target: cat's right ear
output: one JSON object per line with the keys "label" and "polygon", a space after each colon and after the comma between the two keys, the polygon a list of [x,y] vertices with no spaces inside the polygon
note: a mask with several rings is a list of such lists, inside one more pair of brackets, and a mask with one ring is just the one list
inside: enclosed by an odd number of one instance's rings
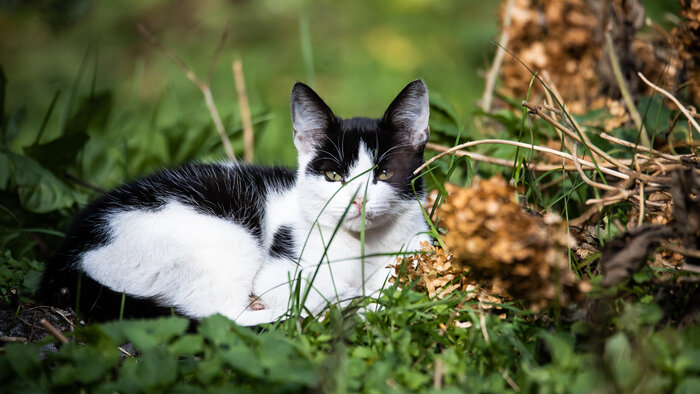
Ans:
{"label": "cat's right ear", "polygon": [[300,153],[308,153],[313,150],[320,139],[321,135],[325,134],[327,130],[331,125],[335,118],[331,110],[319,96],[308,86],[298,81],[293,88],[291,96],[291,116],[292,120],[295,146]]}

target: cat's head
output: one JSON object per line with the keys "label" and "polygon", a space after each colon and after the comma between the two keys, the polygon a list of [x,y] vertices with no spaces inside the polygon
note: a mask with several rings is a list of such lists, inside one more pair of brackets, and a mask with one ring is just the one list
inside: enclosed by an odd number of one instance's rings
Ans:
{"label": "cat's head", "polygon": [[407,85],[398,95],[379,119],[360,118],[344,119],[337,117],[318,95],[305,84],[297,83],[293,89],[291,99],[291,113],[294,132],[294,143],[298,151],[298,185],[303,193],[302,212],[312,222],[326,205],[319,220],[322,225],[333,226],[339,223],[345,210],[349,208],[343,224],[344,229],[357,232],[361,230],[361,210],[364,202],[366,229],[379,228],[390,223],[409,209],[415,209],[416,199],[424,196],[423,186],[420,180],[414,180],[413,171],[423,163],[423,151],[429,136],[429,104],[427,87],[420,79]]}

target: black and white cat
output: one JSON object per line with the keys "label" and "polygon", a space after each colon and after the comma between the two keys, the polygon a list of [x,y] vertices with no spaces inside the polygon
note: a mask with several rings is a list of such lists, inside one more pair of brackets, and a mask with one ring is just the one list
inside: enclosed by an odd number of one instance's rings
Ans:
{"label": "black and white cat", "polygon": [[[102,319],[117,316],[124,295],[126,316],[142,316],[174,310],[193,319],[220,313],[241,324],[252,325],[273,321],[286,313],[298,273],[302,279],[301,289],[311,286],[304,307],[315,314],[329,304],[364,294],[375,295],[385,286],[397,253],[420,249],[420,242],[429,240],[426,223],[419,202],[425,196],[421,180],[414,180],[412,173],[423,161],[423,151],[429,135],[429,94],[423,82],[417,79],[402,90],[380,119],[337,117],[312,89],[300,82],[294,86],[290,102],[295,144],[298,151],[298,171],[230,163],[210,164],[189,164],[174,170],[165,170],[115,189],[86,207],[74,221],[58,254],[48,266],[42,287],[45,297],[73,303],[78,296],[81,310]],[[250,308],[250,294],[256,295],[264,308]],[[364,227],[364,246],[360,236]]]}

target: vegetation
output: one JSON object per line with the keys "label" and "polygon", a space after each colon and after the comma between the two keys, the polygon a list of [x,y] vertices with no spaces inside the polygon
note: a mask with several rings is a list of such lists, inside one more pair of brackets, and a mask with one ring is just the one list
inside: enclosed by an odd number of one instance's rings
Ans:
{"label": "vegetation", "polygon": [[[0,63],[0,384],[6,392],[231,392],[408,392],[695,392],[700,385],[700,339],[697,264],[697,207],[697,148],[698,132],[673,103],[643,85],[630,93],[637,107],[621,116],[610,100],[574,113],[538,73],[528,73],[529,84],[513,86],[503,74],[491,108],[473,110],[484,85],[475,69],[487,65],[497,47],[487,42],[497,35],[495,6],[420,1],[375,3],[354,2],[339,12],[334,4],[296,2],[184,3],[176,8],[163,1],[126,1],[119,5],[77,0],[0,6],[0,47],[14,54]],[[44,266],[78,208],[108,188],[158,168],[195,160],[219,160],[226,156],[204,99],[179,68],[137,31],[139,22],[202,78],[211,76],[211,87],[225,130],[239,159],[246,149],[230,63],[233,50],[242,59],[255,134],[255,162],[293,165],[295,155],[289,131],[287,94],[295,79],[309,81],[340,113],[377,115],[399,88],[416,76],[424,76],[431,91],[431,146],[428,157],[466,141],[472,144],[431,163],[422,175],[433,192],[434,208],[425,207],[442,248],[414,257],[418,268],[397,267],[397,279],[377,298],[358,299],[345,309],[331,306],[319,318],[292,319],[251,329],[239,327],[219,315],[194,324],[180,317],[90,324],[71,311],[36,304],[34,298]],[[498,195],[498,220],[507,223],[484,240],[513,242],[505,254],[485,248],[471,255],[466,242],[493,227],[493,222],[473,230],[458,230],[456,212],[473,212],[483,218],[494,210],[486,204],[459,203],[446,197],[448,190],[485,200]],[[648,2],[650,17],[663,20],[662,9],[681,9],[675,2]],[[603,157],[624,162],[637,181],[626,184],[609,173],[624,170]],[[215,52],[225,19],[230,17],[229,39]],[[651,145],[640,144],[642,132],[629,113],[637,111]],[[685,104],[693,99],[687,89],[666,86]],[[559,255],[567,268],[562,275],[544,255]],[[558,153],[557,159],[544,159],[532,146],[546,147]],[[562,164],[561,154],[571,154],[594,164],[566,162]],[[528,233],[538,240],[527,245],[517,244],[518,235]],[[501,183],[473,182],[495,175],[510,181]],[[546,107],[536,106],[551,95]]]}

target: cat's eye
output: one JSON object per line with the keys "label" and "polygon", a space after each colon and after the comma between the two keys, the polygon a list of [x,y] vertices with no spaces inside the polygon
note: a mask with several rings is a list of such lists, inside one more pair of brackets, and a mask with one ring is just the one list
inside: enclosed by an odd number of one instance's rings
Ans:
{"label": "cat's eye", "polygon": [[341,175],[335,171],[327,171],[326,170],[325,175],[328,181],[336,182],[337,181],[342,181],[342,175]]}
{"label": "cat's eye", "polygon": [[390,178],[394,175],[394,171],[384,169],[386,170],[381,170],[379,174],[377,176],[378,179],[382,181],[388,180]]}

